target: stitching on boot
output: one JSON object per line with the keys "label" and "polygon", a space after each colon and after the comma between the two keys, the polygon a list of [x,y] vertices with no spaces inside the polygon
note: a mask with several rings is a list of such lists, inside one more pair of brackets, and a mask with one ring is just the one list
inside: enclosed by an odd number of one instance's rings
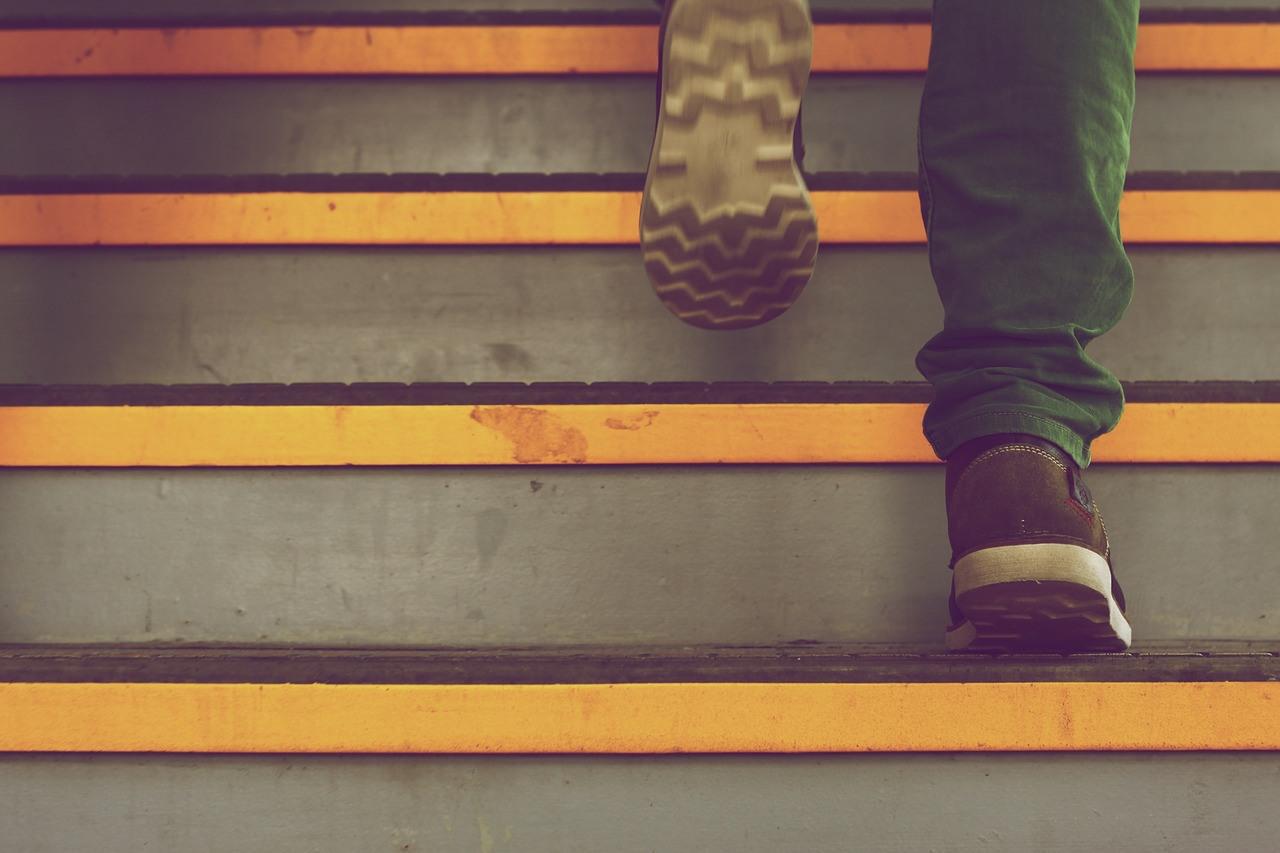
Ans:
{"label": "stitching on boot", "polygon": [[979,463],[988,461],[1004,453],[1017,451],[1022,452],[1029,452],[1042,457],[1050,461],[1064,473],[1068,471],[1067,467],[1052,454],[1040,448],[1031,445],[1021,444],[1011,444],[997,447],[985,452],[971,462],[955,483],[953,494],[959,493],[961,487],[969,475]]}
{"label": "stitching on boot", "polygon": [[1064,500],[1064,504],[1074,511],[1077,514],[1087,523],[1092,524],[1093,520],[1093,516],[1080,504],[1072,498],[1068,498]]}
{"label": "stitching on boot", "polygon": [[1103,535],[1103,542],[1105,550],[1105,557],[1110,564],[1111,552],[1109,537],[1103,516],[1095,501],[1095,510],[1097,519]]}

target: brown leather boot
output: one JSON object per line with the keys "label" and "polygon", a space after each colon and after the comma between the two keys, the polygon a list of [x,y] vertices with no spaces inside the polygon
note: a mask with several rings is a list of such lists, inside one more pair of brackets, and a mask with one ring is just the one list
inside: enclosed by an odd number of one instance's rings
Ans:
{"label": "brown leather boot", "polygon": [[1055,444],[1030,435],[998,435],[966,443],[948,459],[946,492],[950,539],[953,550],[952,624],[945,637],[948,649],[985,652],[1028,651],[1077,652],[1124,651],[1132,641],[1123,594],[1112,573],[1110,548],[1104,522],[1075,462]]}

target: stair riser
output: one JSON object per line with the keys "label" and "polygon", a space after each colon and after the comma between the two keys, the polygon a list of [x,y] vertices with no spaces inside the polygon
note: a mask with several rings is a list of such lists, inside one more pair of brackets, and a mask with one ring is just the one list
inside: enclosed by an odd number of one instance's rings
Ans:
{"label": "stair riser", "polygon": [[[636,250],[213,250],[11,251],[0,253],[0,381],[11,383],[101,383],[471,381],[919,380],[913,364],[917,349],[941,327],[941,312],[923,249],[828,248],[819,258],[816,280],[791,312],[769,326],[728,335],[714,335],[674,321],[653,296]],[[1136,247],[1131,251],[1138,283],[1134,304],[1119,327],[1089,350],[1126,380],[1266,380],[1280,376],[1280,348],[1273,346],[1280,309],[1280,249],[1216,249]]]}
{"label": "stair riser", "polygon": [[[653,134],[654,83],[645,77],[571,79],[269,80],[0,81],[0,113],[17,117],[15,131],[0,137],[0,157],[6,175],[109,174],[243,174],[373,172],[643,172]],[[1136,171],[1241,171],[1273,169],[1280,152],[1280,78],[1272,76],[1140,75],[1131,167]],[[922,77],[815,78],[804,106],[808,171],[915,171],[915,133]],[[139,144],[139,140],[163,140],[163,144]]]}
{"label": "stair riser", "polygon": [[[208,641],[423,645],[601,643],[767,643],[797,639],[941,644],[948,576],[941,470],[927,467],[787,468],[775,469],[611,469],[103,472],[11,471],[0,477],[0,505],[6,506],[0,554],[0,640],[6,642]],[[1091,476],[1115,543],[1118,567],[1134,605],[1133,620],[1138,641],[1183,638],[1276,638],[1280,609],[1274,579],[1280,535],[1272,517],[1273,467],[1100,467]]]}
{"label": "stair riser", "polygon": [[222,758],[63,756],[0,758],[0,833],[12,850],[124,853],[153,848],[185,853],[215,849],[302,851],[398,850],[475,851],[649,850],[846,851],[853,837],[867,850],[1070,851],[1096,849],[1187,852],[1272,849],[1280,824],[1272,802],[1280,780],[1280,764],[1273,755],[1030,755],[823,757],[683,757],[672,759],[565,758]]}

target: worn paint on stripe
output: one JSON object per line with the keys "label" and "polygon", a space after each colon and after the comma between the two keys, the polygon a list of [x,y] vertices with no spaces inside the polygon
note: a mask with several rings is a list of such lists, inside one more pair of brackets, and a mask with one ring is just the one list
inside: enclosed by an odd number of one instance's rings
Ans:
{"label": "worn paint on stripe", "polygon": [[[0,195],[0,246],[185,245],[622,245],[638,243],[640,192],[302,192],[162,194],[150,193]],[[1251,190],[1137,190],[1126,193],[1121,209],[1123,232],[1128,243],[1280,243],[1280,189]],[[820,191],[813,194],[824,241],[830,244],[921,244],[925,239],[916,193],[900,191]]]}
{"label": "worn paint on stripe", "polygon": [[[17,407],[0,409],[0,465],[50,467],[241,467],[431,465],[487,466],[504,465],[928,463],[935,458],[920,432],[923,404],[849,404],[442,406]],[[1280,404],[1133,404],[1114,433],[1097,441],[1094,457],[1100,462],[1157,463],[1280,463]]]}
{"label": "worn paint on stripe", "polygon": [[[636,74],[656,72],[657,32],[653,26],[617,25],[569,26],[522,25],[518,26],[420,26],[226,27],[20,30],[0,32],[0,77],[258,75]],[[1280,25],[1269,23],[1150,23],[1141,26],[1136,61],[1139,71],[1280,71]],[[821,24],[815,28],[814,70],[818,73],[922,72],[927,64],[932,28],[920,23]]]}
{"label": "worn paint on stripe", "polygon": [[1280,750],[1280,685],[1265,683],[1084,683],[909,684],[379,685],[0,684],[0,751],[34,752],[333,753],[605,753],[616,754],[977,751],[1158,750]]}

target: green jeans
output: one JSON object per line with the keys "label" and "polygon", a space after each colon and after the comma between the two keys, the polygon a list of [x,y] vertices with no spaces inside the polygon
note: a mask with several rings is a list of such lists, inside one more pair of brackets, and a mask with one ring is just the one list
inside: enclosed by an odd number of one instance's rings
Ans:
{"label": "green jeans", "polygon": [[918,145],[921,207],[929,239],[930,264],[945,311],[944,329],[921,350],[916,365],[936,390],[924,422],[926,436],[942,459],[968,440],[998,433],[1027,433],[1051,440],[1087,466],[1092,440],[1114,428],[1124,408],[1123,390],[1115,376],[1085,353],[1086,344],[1116,325],[1131,300],[1134,276],[1120,236],[1118,212],[1128,165],[1134,94],[1134,58],[1139,0],[934,0],[932,48],[920,113]]}
{"label": "green jeans", "polygon": [[969,440],[999,433],[1027,433],[1052,441],[1087,467],[1092,440],[1115,427],[1125,406],[1122,388],[1114,375],[1086,354],[1085,346],[1117,323],[1132,298],[1133,273],[1120,236],[1118,214],[1129,158],[1139,0],[934,0],[932,46],[920,112],[918,141],[921,208],[928,236],[930,264],[945,311],[944,328],[920,352],[916,365],[936,391],[924,421],[925,434],[941,459]]}

